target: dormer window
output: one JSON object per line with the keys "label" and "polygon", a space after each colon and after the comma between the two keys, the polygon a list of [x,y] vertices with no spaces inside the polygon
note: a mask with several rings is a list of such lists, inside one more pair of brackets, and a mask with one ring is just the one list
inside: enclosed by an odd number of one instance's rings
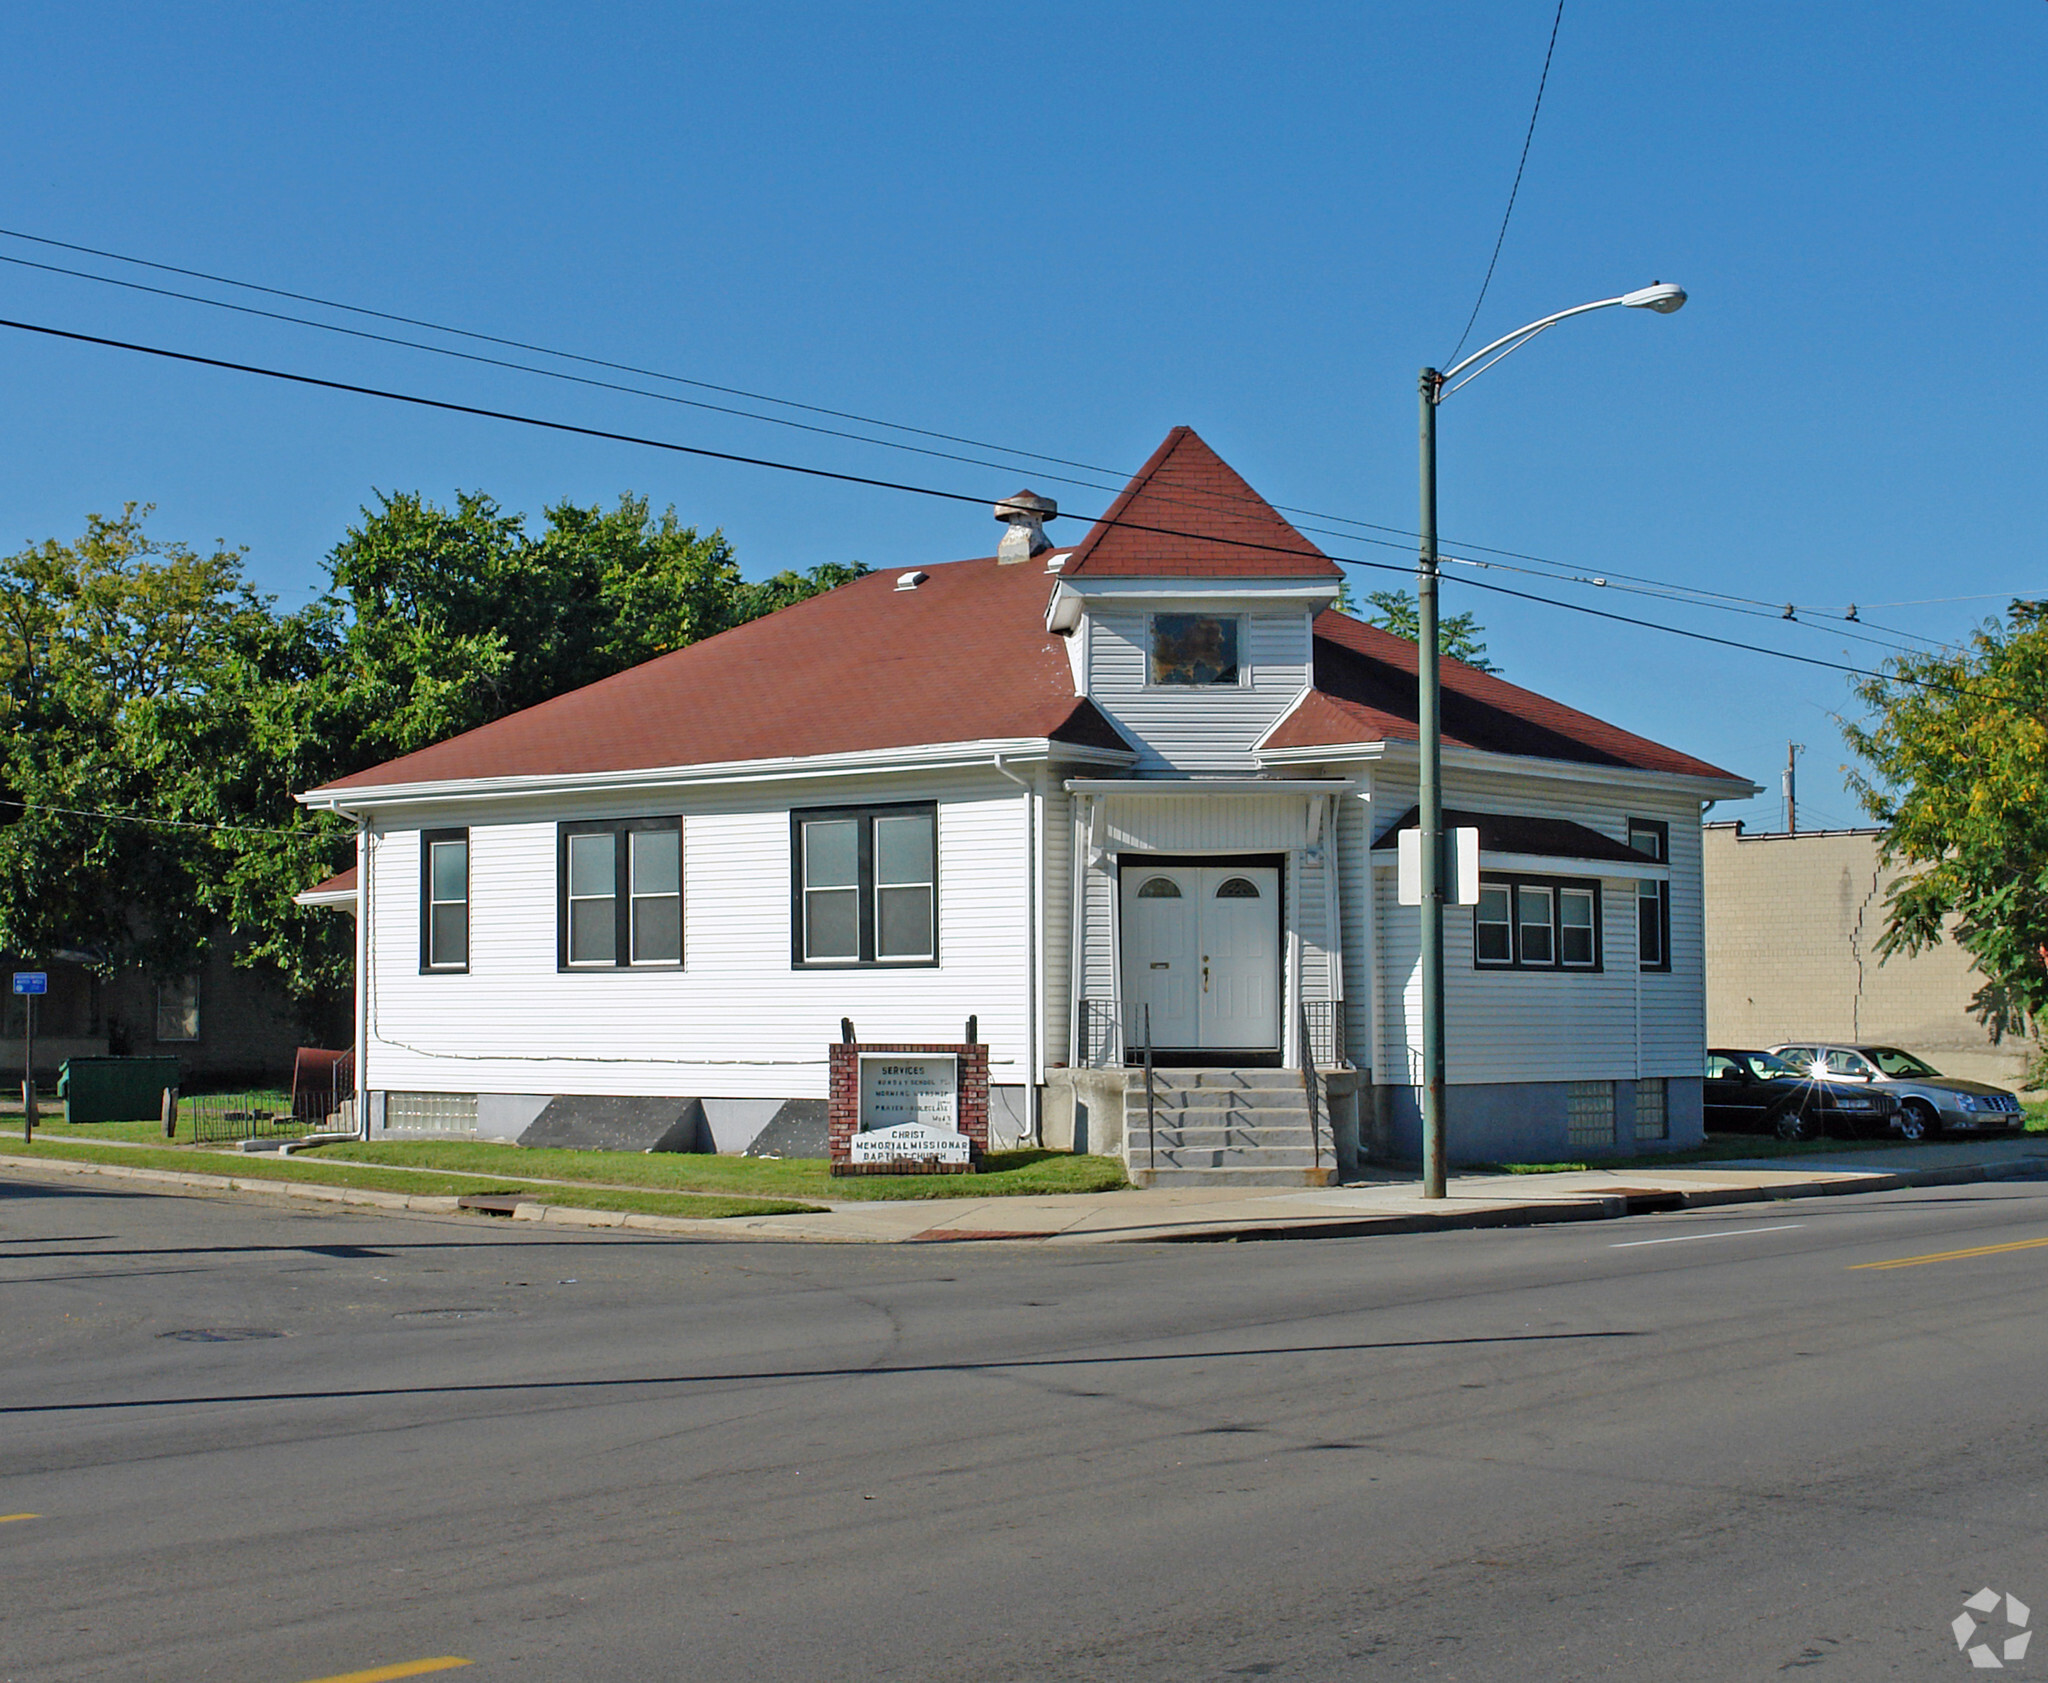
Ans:
{"label": "dormer window", "polygon": [[1150,617],[1149,683],[1155,686],[1235,686],[1241,683],[1239,660],[1240,626],[1239,617],[1191,613],[1159,613]]}

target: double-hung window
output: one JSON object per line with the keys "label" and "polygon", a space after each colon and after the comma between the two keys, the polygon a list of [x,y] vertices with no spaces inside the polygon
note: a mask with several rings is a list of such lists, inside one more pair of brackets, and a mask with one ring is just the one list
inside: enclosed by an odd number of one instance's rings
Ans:
{"label": "double-hung window", "polygon": [[1482,880],[1479,900],[1474,910],[1474,964],[1480,968],[1543,970],[1598,970],[1600,966],[1600,899],[1597,884],[1579,881],[1489,877]]}
{"label": "double-hung window", "polygon": [[560,826],[558,848],[558,917],[559,967],[565,970],[676,967],[683,959],[682,867],[682,825],[679,817],[662,817],[568,823]]}
{"label": "double-hung window", "polygon": [[468,829],[442,829],[421,832],[421,972],[463,972],[469,968],[469,917],[470,903],[469,835]]}
{"label": "double-hung window", "polygon": [[[1637,884],[1638,959],[1641,970],[1670,970],[1670,913],[1669,882],[1644,879]],[[1631,818],[1628,825],[1629,847],[1656,862],[1669,864],[1669,824],[1663,821]]]}
{"label": "double-hung window", "polygon": [[800,810],[792,813],[792,962],[794,966],[927,965],[937,964],[937,894],[936,807],[930,804]]}

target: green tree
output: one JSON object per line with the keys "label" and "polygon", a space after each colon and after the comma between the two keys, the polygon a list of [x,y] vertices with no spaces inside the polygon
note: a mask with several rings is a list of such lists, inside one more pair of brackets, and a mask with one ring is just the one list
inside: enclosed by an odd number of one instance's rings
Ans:
{"label": "green tree", "polygon": [[703,535],[679,522],[673,508],[655,518],[646,501],[627,494],[610,510],[564,502],[548,508],[538,536],[482,494],[460,493],[452,511],[410,494],[380,496],[332,553],[328,565],[345,626],[341,656],[358,735],[338,747],[335,776],[405,753],[712,635],[862,574],[859,563],[829,565],[756,583],[745,581],[723,533]]}
{"label": "green tree", "polygon": [[[44,542],[0,562],[0,700],[9,724],[0,768],[0,946],[25,954],[77,953],[105,971],[136,963],[161,976],[184,972],[212,941],[220,909],[217,887],[235,848],[222,822],[249,821],[245,804],[223,796],[221,754],[239,750],[238,733],[213,727],[221,678],[272,635],[270,606],[242,580],[241,552],[220,546],[210,554],[153,539],[145,528],[150,509],[130,503],[118,517],[92,516],[77,543]],[[93,813],[143,814],[159,822],[109,822]]]}
{"label": "green tree", "polygon": [[487,497],[462,493],[451,511],[412,495],[380,497],[328,557],[329,593],[285,614],[245,584],[240,550],[196,551],[149,536],[144,506],[92,518],[77,543],[46,542],[0,562],[0,709],[9,728],[0,770],[0,947],[24,954],[76,953],[106,973],[136,963],[163,977],[182,973],[229,930],[237,963],[271,966],[295,998],[315,1003],[347,988],[352,962],[349,919],[293,905],[291,896],[353,856],[348,826],[297,806],[293,793],[430,744],[860,576],[857,562],[745,581],[722,534],[703,536],[628,494],[613,508],[551,507],[537,536]]}
{"label": "green tree", "polygon": [[[1484,672],[1497,674],[1501,669],[1488,659],[1483,630],[1472,612],[1438,618],[1438,653]],[[1404,589],[1368,593],[1368,600],[1376,611],[1364,617],[1366,623],[1375,625],[1411,642],[1418,642],[1420,633],[1419,605],[1415,594]]]}
{"label": "green tree", "polygon": [[1953,933],[1986,979],[1972,1003],[1994,1038],[2020,1030],[2036,1034],[2048,1008],[2048,603],[2015,600],[2004,620],[1989,621],[1960,649],[1892,659],[1881,674],[1854,686],[1869,715],[1843,726],[1846,739],[1870,770],[1850,772],[1850,785],[1872,818],[1885,827],[1880,862],[1906,868],[1887,888],[1887,928],[1877,947],[1881,956],[1922,951]]}

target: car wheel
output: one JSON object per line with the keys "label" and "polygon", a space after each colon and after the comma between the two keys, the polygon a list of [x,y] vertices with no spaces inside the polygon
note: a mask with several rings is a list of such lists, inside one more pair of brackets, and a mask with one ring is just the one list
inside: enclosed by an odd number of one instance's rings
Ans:
{"label": "car wheel", "polygon": [[1820,1114],[1788,1102],[1775,1112],[1770,1120],[1771,1129],[1780,1140],[1791,1142],[1809,1141],[1820,1137],[1824,1131]]}
{"label": "car wheel", "polygon": [[1922,1100],[1915,1099],[1904,1102],[1896,1128],[1900,1138],[1910,1144],[1931,1140],[1938,1134],[1939,1126],[1936,1112]]}

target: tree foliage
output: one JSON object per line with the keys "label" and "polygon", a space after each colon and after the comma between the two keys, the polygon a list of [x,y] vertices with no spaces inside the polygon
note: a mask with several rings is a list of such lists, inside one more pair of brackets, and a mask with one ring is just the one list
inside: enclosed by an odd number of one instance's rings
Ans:
{"label": "tree foliage", "polygon": [[[1486,673],[1498,673],[1501,669],[1488,659],[1483,628],[1471,611],[1438,619],[1438,653]],[[1411,642],[1420,642],[1420,608],[1415,594],[1402,589],[1369,593],[1367,599],[1376,612],[1365,616],[1365,623],[1377,626]]]}
{"label": "tree foliage", "polygon": [[1989,621],[1959,650],[1897,658],[1855,690],[1869,711],[1864,723],[1844,723],[1845,738],[1871,770],[1851,773],[1850,783],[1868,813],[1885,828],[1880,861],[1908,867],[1887,889],[1888,922],[1879,953],[1916,952],[1940,943],[1949,928],[1987,980],[1972,1003],[1994,1036],[2037,1025],[2048,1012],[2048,603],[2013,601],[2005,621]]}
{"label": "tree foliage", "polygon": [[301,1001],[345,990],[353,961],[347,918],[292,905],[291,895],[348,862],[354,845],[346,823],[300,809],[291,796],[619,671],[860,575],[857,562],[745,581],[722,533],[702,534],[629,494],[610,509],[558,503],[535,532],[484,495],[460,494],[452,510],[408,494],[378,497],[327,558],[328,592],[289,614],[248,588],[239,550],[198,551],[149,536],[146,506],[92,518],[76,543],[41,543],[0,562],[0,705],[9,728],[0,766],[0,921],[0,948],[27,955],[73,954],[105,973],[136,963],[163,977],[183,973],[227,931],[238,962],[270,966]]}

